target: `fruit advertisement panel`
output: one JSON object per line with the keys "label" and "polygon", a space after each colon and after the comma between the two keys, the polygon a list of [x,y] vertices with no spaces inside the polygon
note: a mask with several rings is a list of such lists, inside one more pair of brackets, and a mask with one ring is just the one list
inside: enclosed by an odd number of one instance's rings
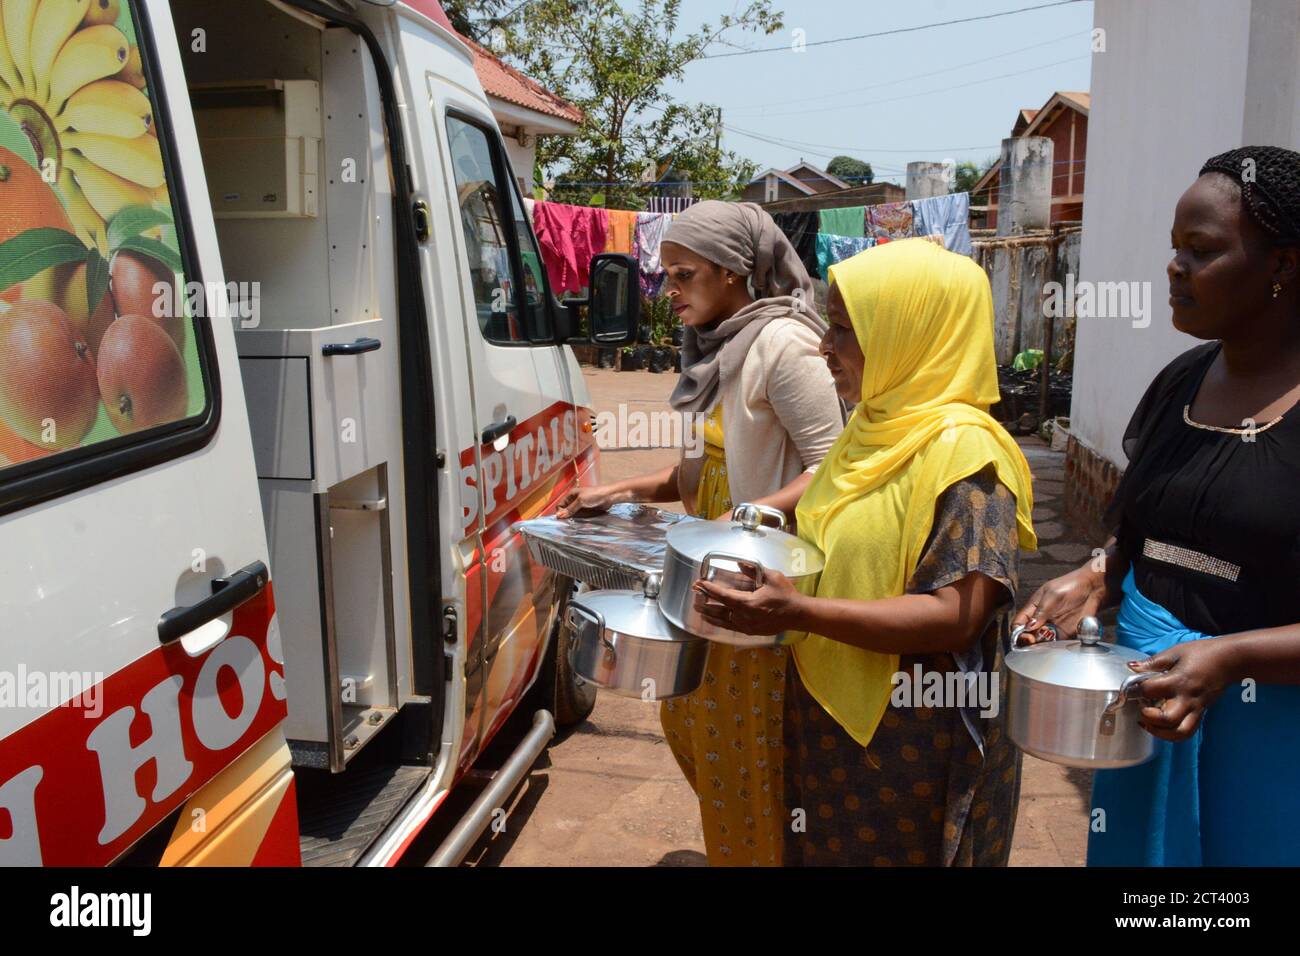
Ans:
{"label": "fruit advertisement panel", "polygon": [[177,422],[202,412],[206,404],[198,341],[182,294],[183,270],[152,97],[146,81],[130,0],[0,0],[0,479],[6,468]]}

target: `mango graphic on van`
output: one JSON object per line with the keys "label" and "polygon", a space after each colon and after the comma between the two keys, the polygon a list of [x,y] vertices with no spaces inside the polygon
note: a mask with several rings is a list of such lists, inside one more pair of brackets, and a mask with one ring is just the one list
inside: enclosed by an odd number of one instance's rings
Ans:
{"label": "mango graphic on van", "polygon": [[118,0],[6,0],[0,7],[0,468],[178,421],[202,411],[206,401],[192,323],[175,291],[183,271],[155,117],[129,8]]}

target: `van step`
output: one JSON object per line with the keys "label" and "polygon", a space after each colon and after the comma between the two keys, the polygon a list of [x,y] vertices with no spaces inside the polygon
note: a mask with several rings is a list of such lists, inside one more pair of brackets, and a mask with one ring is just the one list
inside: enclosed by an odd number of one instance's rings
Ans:
{"label": "van step", "polygon": [[370,768],[354,767],[343,774],[333,775],[319,771],[301,770],[297,772],[301,856],[303,866],[348,866],[354,864],[388,823],[396,816],[411,795],[430,774],[429,767],[383,765]]}

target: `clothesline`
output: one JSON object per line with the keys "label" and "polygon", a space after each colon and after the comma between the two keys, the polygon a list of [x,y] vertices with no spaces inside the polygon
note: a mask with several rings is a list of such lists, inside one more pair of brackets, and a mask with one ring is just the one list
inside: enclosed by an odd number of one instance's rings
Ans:
{"label": "clothesline", "polygon": [[[554,295],[561,296],[570,292],[581,294],[588,286],[590,261],[593,255],[609,252],[632,255],[639,263],[641,293],[648,298],[657,298],[664,279],[659,250],[667,226],[677,212],[642,212],[572,205],[541,200],[525,200]],[[973,253],[969,231],[969,194],[960,193],[923,199],[798,213],[776,213],[773,218],[795,248],[809,273],[825,278],[827,267],[876,243],[915,236],[942,235],[946,249],[968,255]]]}
{"label": "clothesline", "polygon": [[631,255],[638,261],[642,294],[649,298],[656,298],[664,278],[660,260],[660,245],[667,225],[678,212],[642,212],[572,205],[540,200],[525,200],[526,208],[531,202],[531,216],[553,293],[559,297],[568,292],[580,293],[588,286],[590,261],[593,255],[609,252]]}
{"label": "clothesline", "polygon": [[918,236],[942,235],[945,249],[967,255],[974,253],[969,231],[969,193],[957,193],[923,199],[795,213],[776,213],[773,218],[791,242],[810,273],[825,278],[827,267],[876,243]]}

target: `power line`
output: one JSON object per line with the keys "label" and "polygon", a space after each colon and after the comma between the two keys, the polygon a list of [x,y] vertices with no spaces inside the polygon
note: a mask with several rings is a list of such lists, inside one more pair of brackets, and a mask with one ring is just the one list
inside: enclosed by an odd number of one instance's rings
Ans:
{"label": "power line", "polygon": [[[846,37],[835,38],[803,44],[803,48],[841,43],[856,40],[889,36],[946,26],[994,19],[1032,11],[1074,4],[1085,0],[1057,0],[1054,2],[994,13],[913,26]],[[700,59],[710,59],[750,55],[760,53],[792,50],[790,45],[777,46],[705,55]]]}
{"label": "power line", "polygon": [[854,109],[960,90],[972,86],[1051,68],[1085,59],[1092,59],[1090,53],[1028,68],[937,89],[912,93],[870,101],[779,113],[763,113],[764,118],[773,117],[800,116],[809,114]]}
{"label": "power line", "polygon": [[1015,54],[1061,42],[1068,39],[1076,39],[1090,34],[1077,31],[1054,39],[1004,52],[993,56],[955,65],[931,72],[901,77],[881,83],[818,94],[814,96],[794,98],[787,100],[765,102],[762,106],[732,106],[724,108],[734,111],[739,110],[765,110],[773,106],[785,105],[789,103],[800,103],[840,96],[851,93],[856,93],[929,77],[983,63],[998,60]]}

